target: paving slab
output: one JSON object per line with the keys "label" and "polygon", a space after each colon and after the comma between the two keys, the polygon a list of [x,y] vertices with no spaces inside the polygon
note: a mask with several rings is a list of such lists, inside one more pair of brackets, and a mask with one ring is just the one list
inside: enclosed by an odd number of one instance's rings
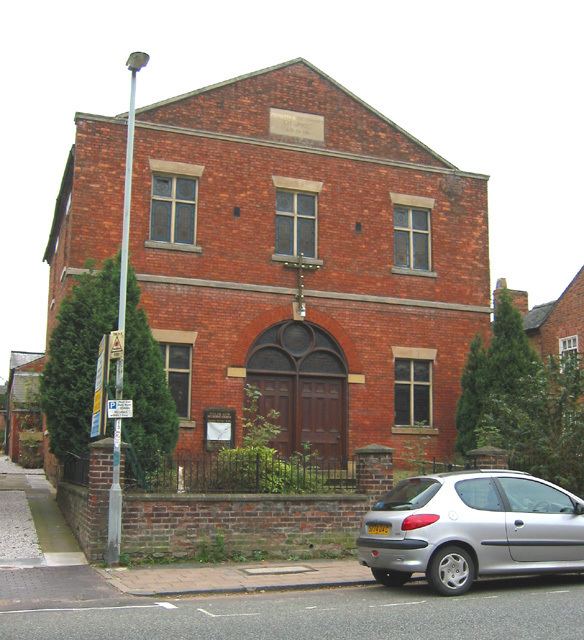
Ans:
{"label": "paving slab", "polygon": [[0,569],[0,610],[19,608],[36,608],[40,606],[45,606],[49,603],[80,603],[90,601],[119,600],[121,593],[88,566],[48,567],[44,566],[35,568],[6,568]]}
{"label": "paving slab", "polygon": [[317,560],[304,563],[300,572],[298,565],[282,563],[258,563],[251,565],[228,564],[216,565],[165,565],[146,567],[97,569],[108,582],[123,593],[139,596],[165,596],[247,592],[273,590],[305,589],[326,587],[366,585],[374,583],[370,570],[359,565],[356,560]]}

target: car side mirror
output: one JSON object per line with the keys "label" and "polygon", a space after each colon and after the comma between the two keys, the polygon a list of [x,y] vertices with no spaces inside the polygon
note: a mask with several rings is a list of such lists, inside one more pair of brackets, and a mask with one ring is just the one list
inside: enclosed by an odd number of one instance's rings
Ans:
{"label": "car side mirror", "polygon": [[580,503],[576,503],[575,507],[574,508],[574,514],[577,515],[583,515],[584,513],[584,504]]}

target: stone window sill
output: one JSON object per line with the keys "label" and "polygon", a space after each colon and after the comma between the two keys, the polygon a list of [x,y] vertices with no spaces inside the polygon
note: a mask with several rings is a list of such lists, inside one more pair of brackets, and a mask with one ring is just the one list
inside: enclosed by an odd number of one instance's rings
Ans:
{"label": "stone window sill", "polygon": [[[272,262],[279,262],[283,263],[285,262],[294,263],[298,262],[298,256],[289,256],[277,254],[273,254],[271,258]],[[320,259],[305,257],[303,259],[303,263],[309,265],[320,266],[324,266],[324,261]]]}
{"label": "stone window sill", "polygon": [[179,428],[184,429],[191,429],[191,430],[196,428],[196,421],[191,421],[184,419],[179,419]]}
{"label": "stone window sill", "polygon": [[431,278],[437,278],[438,274],[436,272],[428,271],[424,271],[404,268],[398,267],[393,267],[391,270],[392,273],[398,275],[402,275],[417,276]]}
{"label": "stone window sill", "polygon": [[146,248],[158,249],[187,252],[194,253],[202,253],[203,250],[201,246],[185,244],[165,242],[149,240],[146,240],[144,244]]}
{"label": "stone window sill", "polygon": [[439,431],[437,428],[427,427],[392,427],[392,434],[411,435],[416,435],[425,436],[423,435],[435,436],[439,435]]}

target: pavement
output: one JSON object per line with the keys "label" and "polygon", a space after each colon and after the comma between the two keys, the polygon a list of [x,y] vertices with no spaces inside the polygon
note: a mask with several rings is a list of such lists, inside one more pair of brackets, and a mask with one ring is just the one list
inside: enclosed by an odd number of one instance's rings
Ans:
{"label": "pavement", "polygon": [[345,560],[312,560],[304,562],[276,563],[265,561],[260,563],[204,565],[185,564],[130,568],[121,567],[96,570],[112,585],[126,595],[167,597],[183,595],[201,595],[324,588],[365,585],[374,583],[370,570],[359,565],[355,558]]}
{"label": "pavement", "polygon": [[[19,492],[27,500],[37,536],[40,552],[37,557],[20,558],[0,557],[0,604],[6,604],[2,596],[15,595],[38,583],[46,594],[48,585],[64,594],[68,589],[78,599],[81,595],[75,591],[80,579],[89,584],[93,575],[93,591],[87,590],[98,598],[114,592],[126,596],[156,596],[161,597],[284,590],[366,585],[374,583],[369,569],[359,565],[355,559],[310,560],[285,562],[225,563],[210,565],[195,563],[184,563],[105,568],[88,566],[85,557],[64,519],[55,500],[55,490],[46,479],[44,471],[24,469],[13,463],[5,456],[0,456],[0,508],[8,502],[2,495],[2,491]],[[3,534],[0,530],[0,546]]]}

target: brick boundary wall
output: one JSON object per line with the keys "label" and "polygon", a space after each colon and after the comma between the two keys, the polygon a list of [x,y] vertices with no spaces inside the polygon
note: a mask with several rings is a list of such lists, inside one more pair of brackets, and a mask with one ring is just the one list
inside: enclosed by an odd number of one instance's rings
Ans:
{"label": "brick boundary wall", "polygon": [[[201,556],[220,546],[230,557],[237,554],[250,557],[259,552],[282,558],[334,557],[353,549],[361,521],[374,499],[391,488],[393,480],[392,449],[373,445],[357,452],[357,494],[289,495],[247,495],[150,494],[124,493],[123,504],[121,553],[134,557],[177,558]],[[89,487],[80,487],[64,482],[59,483],[57,495],[59,505],[90,562],[101,562],[107,545],[107,521],[112,459],[112,440],[105,439],[90,445]]]}

